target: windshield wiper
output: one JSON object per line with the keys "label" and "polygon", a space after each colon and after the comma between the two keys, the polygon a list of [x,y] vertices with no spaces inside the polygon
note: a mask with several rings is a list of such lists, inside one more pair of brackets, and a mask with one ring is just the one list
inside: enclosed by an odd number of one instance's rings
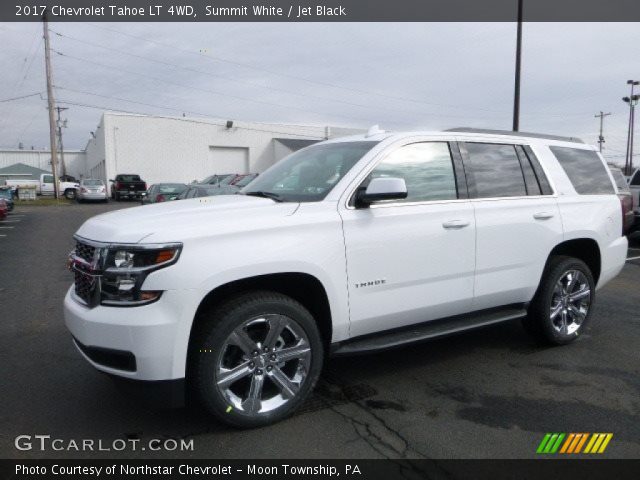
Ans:
{"label": "windshield wiper", "polygon": [[277,202],[283,202],[284,200],[277,194],[272,192],[264,191],[250,191],[248,192],[243,192],[243,194],[249,196],[253,196],[265,198],[268,198]]}

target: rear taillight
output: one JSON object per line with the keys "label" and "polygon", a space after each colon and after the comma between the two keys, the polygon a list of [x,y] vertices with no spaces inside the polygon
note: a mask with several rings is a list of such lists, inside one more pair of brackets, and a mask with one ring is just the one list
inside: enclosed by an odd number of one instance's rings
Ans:
{"label": "rear taillight", "polygon": [[147,188],[147,185],[145,181],[144,185],[144,189],[146,192]]}
{"label": "rear taillight", "polygon": [[115,182],[115,186],[114,184],[116,190],[119,190],[120,188],[120,182]]}
{"label": "rear taillight", "polygon": [[162,194],[160,194],[156,196],[156,201],[159,202],[164,202],[166,200],[164,195]]}
{"label": "rear taillight", "polygon": [[629,195],[625,195],[619,194],[620,201],[621,205],[622,218],[623,230],[622,234],[624,235],[628,232],[632,225],[634,221],[633,206],[633,196]]}

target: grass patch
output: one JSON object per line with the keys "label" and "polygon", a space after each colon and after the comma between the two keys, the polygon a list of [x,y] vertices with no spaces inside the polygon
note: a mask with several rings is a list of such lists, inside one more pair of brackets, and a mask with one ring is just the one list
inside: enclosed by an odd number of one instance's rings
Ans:
{"label": "grass patch", "polygon": [[39,197],[35,200],[14,200],[15,207],[16,206],[63,206],[70,205],[74,202],[65,198],[54,199],[53,197]]}

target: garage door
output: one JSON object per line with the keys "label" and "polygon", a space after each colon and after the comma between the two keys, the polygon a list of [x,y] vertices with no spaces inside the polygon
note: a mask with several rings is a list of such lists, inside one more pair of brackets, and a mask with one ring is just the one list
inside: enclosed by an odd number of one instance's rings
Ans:
{"label": "garage door", "polygon": [[209,167],[211,172],[216,174],[239,173],[249,173],[249,153],[248,148],[240,147],[225,147],[209,146]]}

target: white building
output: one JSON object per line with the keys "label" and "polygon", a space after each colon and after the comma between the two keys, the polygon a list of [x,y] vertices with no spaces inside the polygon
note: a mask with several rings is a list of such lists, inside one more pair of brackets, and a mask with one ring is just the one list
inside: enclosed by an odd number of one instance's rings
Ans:
{"label": "white building", "polygon": [[[0,168],[10,173],[12,169],[5,168],[20,164],[29,166],[38,169],[51,172],[51,155],[50,150],[0,149]],[[77,178],[84,172],[86,163],[85,156],[85,152],[80,150],[64,150],[64,161],[66,169],[66,173]],[[61,160],[59,152],[58,155],[58,174],[62,176]]]}
{"label": "white building", "polygon": [[260,173],[288,154],[309,144],[329,138],[359,133],[359,130],[331,127],[256,123],[176,117],[150,116],[108,112],[104,114],[94,136],[87,144],[84,168],[79,173],[84,177],[99,178],[104,180],[113,179],[116,174],[138,174],[149,184],[161,182],[178,182],[189,183],[213,174],[238,173]]}

